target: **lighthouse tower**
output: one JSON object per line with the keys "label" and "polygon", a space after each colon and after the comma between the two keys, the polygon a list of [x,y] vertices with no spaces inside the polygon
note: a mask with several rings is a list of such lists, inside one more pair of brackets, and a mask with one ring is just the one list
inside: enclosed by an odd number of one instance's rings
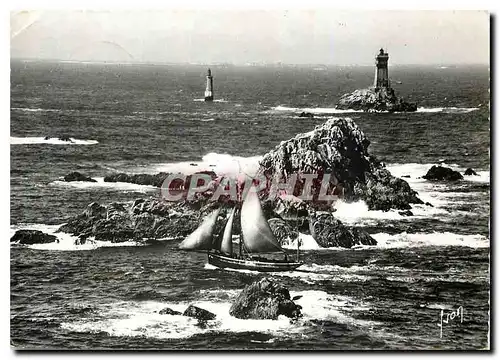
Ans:
{"label": "lighthouse tower", "polygon": [[388,73],[388,63],[389,55],[381,48],[379,53],[376,57],[376,69],[374,83],[374,88],[390,88],[389,78]]}
{"label": "lighthouse tower", "polygon": [[208,71],[206,78],[206,82],[205,99],[203,100],[208,101],[213,101],[213,76],[211,75],[211,71],[209,68]]}

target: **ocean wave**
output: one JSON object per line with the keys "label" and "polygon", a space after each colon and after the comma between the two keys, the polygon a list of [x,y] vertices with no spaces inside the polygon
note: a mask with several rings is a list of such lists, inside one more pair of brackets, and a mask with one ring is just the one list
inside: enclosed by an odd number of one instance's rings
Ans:
{"label": "ocean wave", "polygon": [[200,326],[198,320],[190,317],[179,315],[159,315],[160,311],[167,307],[182,313],[190,303],[184,302],[175,303],[171,302],[147,301],[126,301],[109,304],[101,305],[96,319],[93,315],[74,321],[68,321],[61,323],[60,328],[71,331],[85,333],[94,333],[105,332],[111,336],[142,337],[160,339],[180,339],[187,338],[200,334],[227,332],[238,333],[245,332],[255,332],[268,334],[274,337],[286,337],[292,334],[301,334],[308,328],[315,325],[310,320],[330,320],[340,323],[351,324],[357,326],[372,326],[379,323],[356,319],[348,315],[353,310],[370,308],[367,304],[350,297],[339,295],[334,296],[322,291],[304,291],[290,292],[291,296],[301,296],[296,302],[302,306],[303,317],[297,321],[292,323],[288,318],[281,316],[276,320],[237,319],[228,314],[232,302],[213,300],[209,301],[203,300],[191,302],[196,306],[208,310],[216,315],[216,319],[207,321],[204,326]]}
{"label": "ocean wave", "polygon": [[20,108],[14,107],[16,108],[11,108],[11,110],[26,112],[60,112],[63,110],[59,109],[52,109],[34,108]]}
{"label": "ocean wave", "polygon": [[137,192],[146,193],[154,191],[159,191],[158,188],[152,185],[142,185],[130,183],[120,182],[105,182],[103,177],[97,177],[92,178],[98,182],[94,182],[74,181],[68,182],[61,180],[57,180],[53,181],[48,184],[50,186],[54,186],[70,188],[86,189],[99,188],[111,189],[123,192]]}
{"label": "ocean wave", "polygon": [[490,184],[490,171],[486,170],[480,170],[476,171],[478,175],[464,176],[464,180],[456,182],[434,182],[422,178],[432,166],[437,165],[448,167],[463,174],[466,169],[458,164],[448,164],[442,161],[441,163],[431,164],[405,163],[407,164],[388,164],[387,168],[394,176],[399,177],[406,181],[414,190],[418,192],[418,196],[425,202],[429,202],[435,207],[434,209],[424,208],[420,205],[412,205],[413,208],[417,209],[418,214],[423,215],[422,210],[429,215],[435,215],[440,214],[436,208],[446,207],[466,203],[471,203],[471,198],[480,194],[476,191],[457,191],[465,187],[470,186],[470,183],[477,183]]}
{"label": "ocean wave", "polygon": [[[211,102],[229,103],[228,102],[230,101],[223,99],[215,99]],[[198,102],[203,102],[206,100],[203,98],[199,98],[197,99],[193,99],[193,101]]]}
{"label": "ocean wave", "polygon": [[470,108],[448,107],[438,107],[432,108],[418,107],[417,110],[418,113],[468,113],[470,112],[479,110],[479,108],[478,107]]}
{"label": "ocean wave", "polygon": [[274,107],[273,106],[272,111],[293,112],[307,112],[315,114],[333,114],[356,113],[361,113],[364,111],[360,110],[347,109],[343,110],[334,108],[300,108],[288,107],[280,105],[278,106]]}
{"label": "ocean wave", "polygon": [[227,175],[235,176],[241,174],[251,176],[257,172],[259,167],[259,162],[262,156],[243,157],[230,155],[231,154],[209,153],[202,157],[201,161],[197,160],[191,161],[171,163],[165,163],[155,164],[146,168],[134,169],[140,172],[150,172],[155,173],[160,172],[175,173],[179,172],[187,175],[202,171],[213,171],[220,176]]}
{"label": "ocean wave", "polygon": [[10,136],[10,144],[13,145],[39,144],[62,145],[91,145],[98,144],[98,140],[84,140],[72,138],[69,138],[69,141],[58,139],[60,138],[51,138],[47,139],[43,137],[14,137]]}
{"label": "ocean wave", "polygon": [[63,224],[56,225],[36,224],[23,224],[21,225],[11,225],[10,230],[10,238],[14,235],[17,230],[28,229],[41,231],[47,234],[56,236],[59,241],[58,243],[56,242],[44,244],[23,245],[26,247],[35,250],[73,251],[92,250],[103,247],[123,247],[144,246],[145,244],[134,241],[129,241],[118,243],[113,243],[109,241],[98,241],[93,238],[89,238],[85,244],[79,245],[75,245],[75,242],[79,237],[69,234],[55,231]]}
{"label": "ocean wave", "polygon": [[376,239],[378,244],[375,246],[378,248],[391,248],[410,247],[433,246],[461,246],[475,248],[485,248],[489,247],[489,239],[485,236],[477,234],[469,235],[456,234],[448,232],[418,233],[412,234],[402,233],[393,235],[385,233],[372,234],[372,237]]}
{"label": "ocean wave", "polygon": [[[319,281],[323,281],[327,280],[337,282],[365,282],[371,280],[371,276],[363,274],[357,274],[345,270],[345,268],[338,266],[333,266],[327,271],[323,268],[319,269],[313,265],[307,264],[302,264],[297,270],[282,272],[268,272],[267,275],[273,277],[282,277],[293,278],[308,284],[315,284]],[[254,270],[238,269],[233,269],[229,268],[221,269],[210,264],[206,263],[204,267],[207,270],[218,270],[229,271],[238,273],[258,275],[263,273]],[[347,250],[345,249],[329,248],[323,250]]]}
{"label": "ocean wave", "polygon": [[[270,111],[295,112],[307,112],[315,114],[334,114],[357,113],[363,113],[363,110],[346,109],[328,108],[304,108],[290,107],[279,105],[280,106],[273,107]],[[421,107],[417,108],[417,113],[467,113],[478,110],[480,109],[476,107],[472,108],[448,107],[438,107],[432,108]]]}

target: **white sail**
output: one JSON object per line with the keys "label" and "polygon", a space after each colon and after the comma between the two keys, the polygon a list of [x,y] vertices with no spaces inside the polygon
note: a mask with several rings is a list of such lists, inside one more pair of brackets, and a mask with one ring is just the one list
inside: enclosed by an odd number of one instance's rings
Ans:
{"label": "white sail", "polygon": [[213,232],[216,221],[220,211],[220,207],[211,213],[207,216],[199,227],[192,233],[188,236],[180,243],[179,248],[185,250],[208,250],[213,248]]}
{"label": "white sail", "polygon": [[227,255],[231,256],[232,254],[232,228],[234,219],[235,211],[236,208],[233,208],[228,219],[226,223],[220,248],[221,252]]}
{"label": "white sail", "polygon": [[283,251],[281,247],[275,238],[263,213],[255,187],[252,186],[249,190],[247,195],[242,205],[241,212],[241,230],[243,238],[243,243],[247,252],[272,252]]}

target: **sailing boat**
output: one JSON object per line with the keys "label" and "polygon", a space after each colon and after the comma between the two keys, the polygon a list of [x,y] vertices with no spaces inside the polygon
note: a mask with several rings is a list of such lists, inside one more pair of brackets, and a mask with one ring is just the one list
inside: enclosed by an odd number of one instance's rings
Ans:
{"label": "sailing boat", "polygon": [[[220,211],[220,207],[207,216],[200,226],[179,245],[179,249],[190,250],[206,250],[208,255],[208,263],[221,268],[242,269],[267,272],[292,271],[303,264],[299,260],[299,248],[297,248],[297,256],[296,261],[288,261],[286,253],[275,238],[263,213],[257,193],[252,186],[240,208],[241,232],[239,242],[239,254],[234,254],[232,240],[234,219],[238,208],[234,207],[231,211],[224,228],[221,238],[215,237],[213,233]],[[253,255],[259,253],[275,253],[280,252],[285,254],[285,260],[269,259]]]}

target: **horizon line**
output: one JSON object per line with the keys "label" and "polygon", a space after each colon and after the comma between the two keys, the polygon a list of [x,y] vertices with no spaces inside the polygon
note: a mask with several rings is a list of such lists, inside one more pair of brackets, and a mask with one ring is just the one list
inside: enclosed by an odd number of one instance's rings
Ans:
{"label": "horizon line", "polygon": [[[362,67],[375,67],[375,63],[371,64],[365,63],[335,64],[337,63],[291,63],[278,61],[270,62],[258,61],[240,62],[236,63],[232,62],[217,61],[211,62],[181,62],[142,61],[132,60],[128,61],[108,60],[75,60],[51,58],[25,57],[12,57],[11,55],[10,60],[36,62],[51,62],[74,63],[100,64],[119,65],[182,65],[205,66],[291,66],[316,66],[351,67],[355,66]],[[490,66],[490,63],[392,63],[388,66],[441,66],[445,67],[452,66]]]}

